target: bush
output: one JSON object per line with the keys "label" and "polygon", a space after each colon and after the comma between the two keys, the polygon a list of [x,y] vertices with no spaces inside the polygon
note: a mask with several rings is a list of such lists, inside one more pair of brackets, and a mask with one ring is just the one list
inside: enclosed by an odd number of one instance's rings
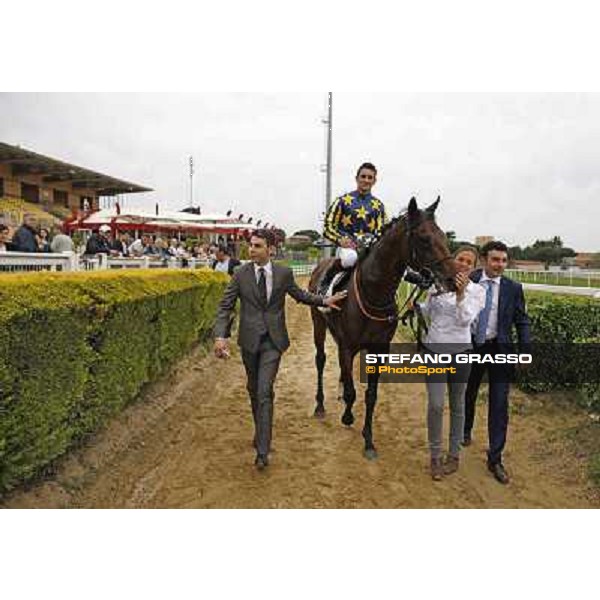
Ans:
{"label": "bush", "polygon": [[46,466],[84,436],[94,432],[137,397],[143,386],[159,377],[197,341],[204,339],[210,332],[217,305],[228,277],[208,271],[188,271],[159,270],[64,274],[0,275],[0,491],[5,490],[40,473]]}
{"label": "bush", "polygon": [[536,342],[578,343],[588,340],[600,342],[600,302],[593,298],[573,296],[566,296],[550,294],[527,293],[528,312],[532,322],[532,329]]}
{"label": "bush", "polygon": [[[598,378],[598,364],[593,358],[598,354],[590,349],[600,344],[600,303],[596,299],[573,296],[559,296],[551,294],[542,294],[528,293],[527,298],[533,341],[555,352],[555,356],[544,351],[544,361],[523,374],[518,385],[526,391],[547,391],[557,389],[574,389],[585,407],[592,410],[600,410],[600,386],[597,382]],[[558,374],[564,374],[562,383]]]}
{"label": "bush", "polygon": [[588,467],[588,474],[591,480],[595,485],[600,486],[600,454],[597,454],[590,459]]}

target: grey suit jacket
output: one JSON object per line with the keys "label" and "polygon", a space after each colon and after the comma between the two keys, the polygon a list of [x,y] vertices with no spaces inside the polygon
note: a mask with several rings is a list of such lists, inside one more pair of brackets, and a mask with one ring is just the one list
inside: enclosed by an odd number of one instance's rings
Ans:
{"label": "grey suit jacket", "polygon": [[301,289],[296,283],[291,269],[272,263],[273,281],[271,297],[265,308],[261,300],[253,263],[249,263],[237,270],[226,290],[218,309],[214,331],[215,338],[230,338],[233,320],[232,315],[237,299],[241,300],[241,305],[238,343],[242,349],[253,353],[257,352],[263,335],[268,332],[271,339],[280,352],[285,352],[290,344],[285,319],[285,299],[287,294],[293,297],[297,302],[314,306],[323,306],[323,298]]}

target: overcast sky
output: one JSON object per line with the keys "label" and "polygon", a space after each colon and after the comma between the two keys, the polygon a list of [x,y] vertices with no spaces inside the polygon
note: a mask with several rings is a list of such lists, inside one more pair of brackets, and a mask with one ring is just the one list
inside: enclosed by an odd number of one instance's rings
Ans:
{"label": "overcast sky", "polygon": [[[390,213],[399,211],[414,194],[424,206],[441,193],[443,200],[438,219],[443,230],[456,230],[459,239],[473,240],[476,235],[492,235],[516,246],[557,235],[578,251],[600,251],[599,221],[600,211],[600,94],[448,94],[334,93],[334,194],[353,190],[355,167],[368,159],[380,168],[380,180],[375,192],[384,201]],[[153,188],[155,193],[129,197],[127,205],[153,208],[156,201],[165,209],[181,209],[190,203],[188,157],[193,154],[196,165],[194,197],[205,213],[230,210],[277,224],[291,233],[299,229],[319,228],[325,201],[324,178],[319,168],[325,161],[325,130],[320,121],[326,112],[326,92],[318,93],[91,94],[0,94],[0,140]]]}

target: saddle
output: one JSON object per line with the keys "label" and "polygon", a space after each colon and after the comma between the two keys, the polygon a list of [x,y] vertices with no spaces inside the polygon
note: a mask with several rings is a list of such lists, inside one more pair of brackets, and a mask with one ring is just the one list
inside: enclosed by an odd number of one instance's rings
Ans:
{"label": "saddle", "polygon": [[[348,269],[344,269],[334,274],[326,290],[323,290],[323,287],[326,283],[327,272],[323,275],[318,283],[317,289],[323,294],[324,298],[328,298],[336,293],[347,289],[352,276],[355,270],[366,257],[369,253],[370,249],[377,241],[378,237],[370,234],[364,236],[358,240],[358,261],[355,267]],[[318,309],[325,314],[329,313],[331,309],[324,307]]]}
{"label": "saddle", "polygon": [[[349,283],[353,272],[356,267],[350,269],[341,271],[335,274],[323,298],[328,298],[341,291],[347,289]],[[331,313],[331,309],[327,307],[319,307],[318,310],[325,314]]]}

